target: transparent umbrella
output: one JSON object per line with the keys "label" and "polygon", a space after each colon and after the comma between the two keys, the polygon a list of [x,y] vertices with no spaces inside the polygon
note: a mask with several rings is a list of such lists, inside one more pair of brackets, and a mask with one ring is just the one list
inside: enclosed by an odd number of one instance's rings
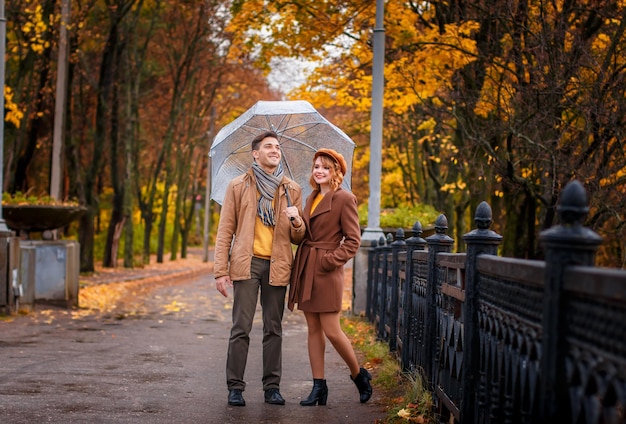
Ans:
{"label": "transparent umbrella", "polygon": [[352,160],[355,144],[344,132],[326,119],[307,101],[297,100],[295,101],[259,101],[236,119],[222,128],[214,138],[210,151],[212,173],[211,198],[222,205],[228,182],[235,177],[246,172],[252,164],[251,143],[255,136],[269,130],[275,131],[278,135],[282,153],[283,167],[286,175],[298,183],[303,188],[303,200],[313,191],[308,183],[311,170],[313,154],[320,148],[331,148],[342,154],[347,162],[347,172],[342,185],[345,189],[350,190]]}

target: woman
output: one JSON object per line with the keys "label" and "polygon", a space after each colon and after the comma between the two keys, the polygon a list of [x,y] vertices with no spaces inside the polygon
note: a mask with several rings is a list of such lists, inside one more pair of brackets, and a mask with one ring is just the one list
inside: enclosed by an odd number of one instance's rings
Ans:
{"label": "woman", "polygon": [[299,403],[304,406],[325,405],[327,401],[328,390],[324,374],[325,339],[327,338],[350,369],[350,377],[358,389],[361,403],[367,402],[372,395],[371,376],[369,372],[360,366],[350,341],[339,325],[344,285],[344,264],[356,255],[360,245],[360,230],[355,195],[340,188],[347,169],[346,161],[340,153],[330,149],[319,149],[314,156],[311,176],[309,181],[314,190],[307,199],[303,214],[306,231],[304,238],[296,253],[291,281],[288,306],[291,311],[296,303],[305,316],[308,330],[308,350],[313,379],[313,388],[308,397]]}

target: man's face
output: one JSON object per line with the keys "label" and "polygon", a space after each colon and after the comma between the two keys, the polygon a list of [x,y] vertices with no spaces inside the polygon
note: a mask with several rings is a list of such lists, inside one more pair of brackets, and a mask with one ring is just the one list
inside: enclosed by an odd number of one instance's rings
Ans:
{"label": "man's face", "polygon": [[258,150],[253,150],[252,153],[253,157],[263,170],[269,173],[273,173],[279,164],[281,159],[281,152],[279,143],[277,139],[272,137],[267,137],[260,142]]}

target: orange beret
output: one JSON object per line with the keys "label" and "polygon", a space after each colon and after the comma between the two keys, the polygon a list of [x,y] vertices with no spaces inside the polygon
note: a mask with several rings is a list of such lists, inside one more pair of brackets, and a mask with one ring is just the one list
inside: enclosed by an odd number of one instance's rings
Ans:
{"label": "orange beret", "polygon": [[314,161],[321,155],[327,156],[333,160],[338,164],[343,175],[345,176],[347,171],[347,164],[342,154],[334,150],[326,148],[321,148],[316,151],[313,160]]}

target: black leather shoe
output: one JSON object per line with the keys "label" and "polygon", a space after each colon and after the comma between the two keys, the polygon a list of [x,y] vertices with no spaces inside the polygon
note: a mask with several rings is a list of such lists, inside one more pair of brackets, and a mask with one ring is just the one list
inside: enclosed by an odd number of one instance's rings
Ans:
{"label": "black leather shoe", "polygon": [[267,390],[266,390],[264,395],[265,399],[265,403],[273,404],[278,405],[282,405],[286,404],[284,399],[281,395],[278,389],[269,389]]}
{"label": "black leather shoe", "polygon": [[228,404],[232,406],[245,406],[246,404],[244,399],[242,395],[242,390],[238,389],[231,389],[233,390],[229,390],[228,400]]}

